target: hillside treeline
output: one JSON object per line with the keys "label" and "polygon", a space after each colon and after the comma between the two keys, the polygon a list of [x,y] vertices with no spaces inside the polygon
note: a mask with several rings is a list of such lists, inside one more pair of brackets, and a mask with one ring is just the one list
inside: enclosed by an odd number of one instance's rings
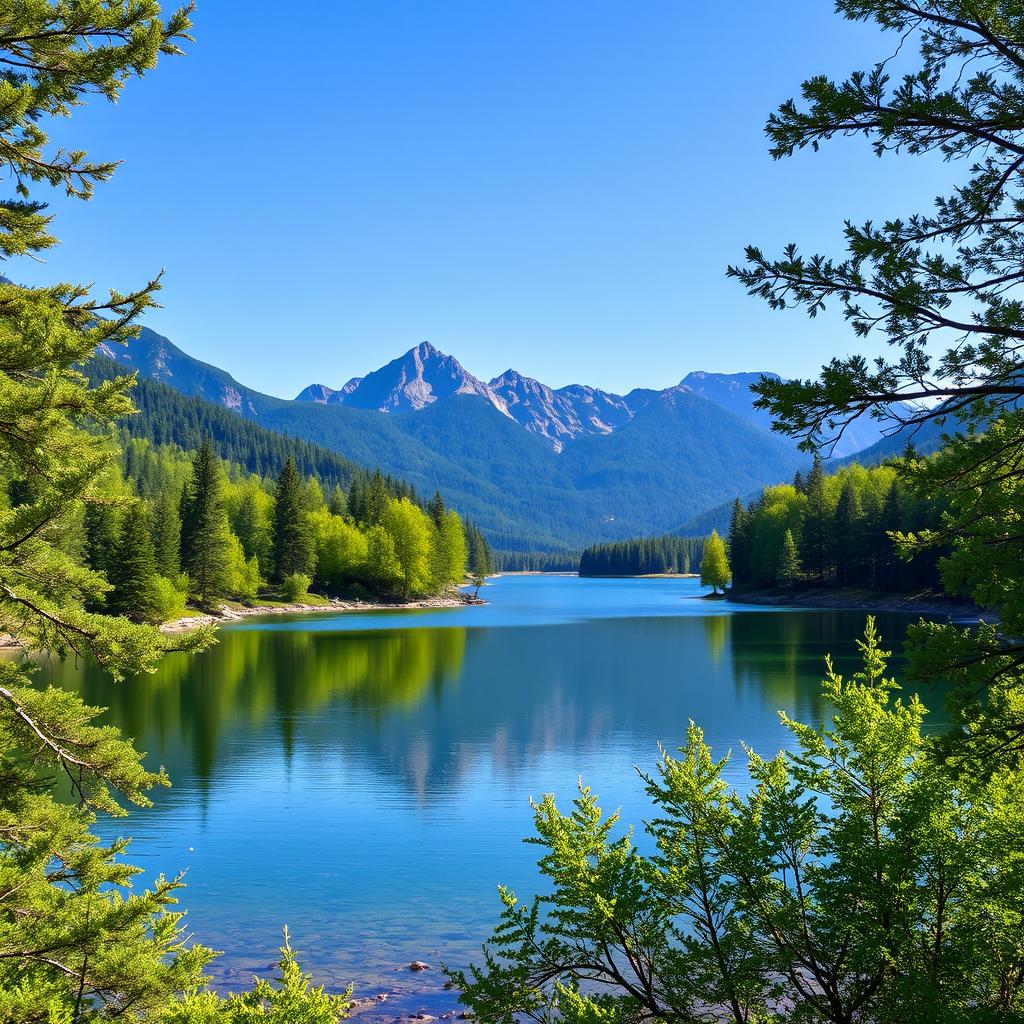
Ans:
{"label": "hillside treeline", "polygon": [[795,578],[825,586],[863,587],[887,593],[939,585],[938,560],[943,552],[933,547],[906,561],[899,555],[891,535],[935,529],[940,524],[941,504],[937,499],[922,500],[911,489],[893,464],[870,468],[852,464],[827,476],[817,460],[805,478],[798,474],[793,484],[766,487],[759,499],[745,506],[738,498],[733,507],[729,536],[729,552],[734,588],[790,585]]}
{"label": "hillside treeline", "polygon": [[665,535],[660,537],[640,538],[617,542],[592,545],[582,552],[579,563],[579,576],[620,576],[695,572],[699,570],[703,552],[704,538]]}
{"label": "hillside treeline", "polygon": [[[120,464],[111,466],[61,534],[61,548],[85,567],[104,574],[112,589],[92,607],[142,621],[161,621],[179,615],[189,599],[204,605],[226,598],[248,603],[263,595],[298,600],[312,587],[322,594],[413,597],[437,593],[462,580],[467,572],[491,572],[492,555],[481,533],[445,506],[439,494],[421,506],[408,486],[377,473],[354,472],[347,489],[337,482],[326,492],[318,476],[304,477],[288,456],[276,478],[263,476],[221,459],[208,439],[192,454],[172,445],[159,445],[123,432]],[[12,508],[19,504],[21,483],[14,479],[7,489]]]}

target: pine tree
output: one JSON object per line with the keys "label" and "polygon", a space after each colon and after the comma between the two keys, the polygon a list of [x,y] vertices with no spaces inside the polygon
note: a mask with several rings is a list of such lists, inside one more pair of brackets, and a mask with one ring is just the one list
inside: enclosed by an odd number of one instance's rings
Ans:
{"label": "pine tree", "polygon": [[190,590],[202,604],[207,605],[214,598],[225,594],[229,585],[232,571],[230,535],[223,493],[223,471],[209,439],[205,439],[194,456],[192,478],[182,497],[182,526],[181,539],[182,561],[189,578]]}
{"label": "pine tree", "polygon": [[445,504],[439,491],[435,491],[434,495],[428,502],[426,506],[426,510],[433,520],[435,527],[440,528],[445,510]]}
{"label": "pine tree", "polygon": [[[158,1020],[178,993],[201,985],[210,951],[188,945],[179,918],[168,912],[180,884],[162,879],[126,890],[135,870],[124,860],[125,841],[100,846],[92,832],[96,814],[124,814],[124,805],[146,804],[148,791],[167,777],[144,767],[139,753],[75,694],[30,678],[32,662],[47,674],[45,655],[75,653],[120,678],[152,670],[167,650],[196,650],[211,642],[209,630],[171,638],[150,627],[82,610],[101,601],[108,585],[96,571],[71,559],[57,541],[84,514],[83,500],[105,521],[93,499],[102,478],[120,457],[110,427],[132,412],[130,375],[95,386],[79,371],[99,346],[126,343],[137,333],[136,320],[153,301],[155,283],[135,293],[92,299],[88,287],[69,285],[28,288],[3,279],[0,283],[0,383],[5,429],[0,430],[0,475],[32,482],[21,504],[0,514],[0,631],[14,636],[32,659],[0,659],[0,1017],[7,1021]],[[49,118],[68,115],[95,94],[115,99],[126,82],[151,70],[161,54],[174,54],[189,27],[187,10],[160,21],[157,3],[111,0],[103,3],[48,2],[4,4],[0,56],[4,65],[2,175],[19,193],[0,203],[0,256],[7,259],[54,246],[51,216],[37,190],[52,185],[84,198],[114,171],[113,163],[92,164],[62,120],[63,150],[48,145]],[[110,520],[93,532],[92,558],[112,570]]]}
{"label": "pine tree", "polygon": [[291,576],[311,573],[316,559],[305,500],[305,484],[297,469],[293,460],[289,457],[286,461],[278,478],[275,490],[275,510],[273,544],[274,578],[278,583]]}
{"label": "pine tree", "polygon": [[713,593],[717,594],[720,587],[724,591],[731,578],[731,571],[727,557],[724,543],[715,530],[705,543],[701,567],[701,585],[713,587]]}
{"label": "pine tree", "polygon": [[159,605],[156,594],[157,561],[155,556],[149,517],[141,502],[137,502],[123,511],[121,528],[110,578],[114,588],[108,596],[108,606],[111,611],[137,622],[159,621]]}
{"label": "pine tree", "polygon": [[114,563],[117,544],[117,527],[116,510],[109,502],[102,500],[86,501],[84,513],[84,559],[89,568],[108,576]]}
{"label": "pine tree", "polygon": [[863,563],[862,541],[863,535],[862,523],[863,513],[859,491],[851,478],[847,478],[840,493],[834,517],[834,536],[837,571],[837,581],[841,587],[860,582],[860,569]]}
{"label": "pine tree", "polygon": [[157,571],[163,576],[171,580],[176,579],[181,570],[180,558],[181,524],[179,508],[181,499],[175,502],[167,492],[161,492],[154,507],[152,532]]}
{"label": "pine tree", "polygon": [[736,497],[731,512],[728,546],[728,554],[732,568],[734,584],[743,585],[750,581],[750,560],[749,541],[750,517],[741,500]]}
{"label": "pine tree", "polygon": [[779,583],[787,585],[791,592],[791,598],[795,600],[796,585],[801,571],[799,552],[791,530],[786,529],[779,561]]}
{"label": "pine tree", "polygon": [[805,490],[807,501],[803,529],[803,546],[805,566],[808,573],[820,582],[824,582],[830,574],[831,566],[830,556],[832,519],[825,491],[825,476],[821,459],[816,457],[805,481]]}
{"label": "pine tree", "polygon": [[338,516],[344,516],[348,510],[348,505],[346,496],[344,491],[339,484],[336,483],[331,493],[331,497],[329,503],[329,511],[331,515]]}

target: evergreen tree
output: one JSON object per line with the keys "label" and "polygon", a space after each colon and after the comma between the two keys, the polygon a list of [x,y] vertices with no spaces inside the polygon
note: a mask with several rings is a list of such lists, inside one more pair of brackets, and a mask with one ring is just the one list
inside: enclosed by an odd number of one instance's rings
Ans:
{"label": "evergreen tree", "polygon": [[790,587],[791,598],[795,600],[796,585],[801,573],[801,564],[798,549],[791,530],[787,529],[784,536],[783,545],[779,561],[779,583]]}
{"label": "evergreen tree", "polygon": [[115,560],[117,543],[117,520],[115,508],[107,501],[86,501],[84,513],[84,559],[89,568],[108,576]]}
{"label": "evergreen tree", "polygon": [[182,497],[182,528],[181,539],[182,561],[189,578],[190,592],[204,605],[228,591],[232,572],[230,533],[224,499],[223,470],[208,438],[202,444],[194,456],[192,478]]}
{"label": "evergreen tree", "polygon": [[743,585],[750,581],[750,561],[749,538],[750,522],[748,514],[741,500],[736,497],[731,512],[728,546],[728,554],[732,568],[734,585]]}
{"label": "evergreen tree", "polygon": [[348,510],[348,505],[346,496],[344,490],[336,483],[331,493],[328,509],[331,515],[340,517],[345,515]]}
{"label": "evergreen tree", "polygon": [[159,621],[160,605],[156,590],[157,565],[148,514],[140,501],[124,509],[115,558],[109,578],[114,588],[108,596],[108,606],[113,613],[125,616],[135,622]]}
{"label": "evergreen tree", "polygon": [[705,542],[701,566],[701,585],[706,586],[712,586],[713,592],[717,594],[720,587],[724,591],[731,578],[731,571],[724,543],[715,530]]}
{"label": "evergreen tree", "polygon": [[816,456],[806,479],[804,490],[807,500],[802,533],[805,570],[820,582],[824,582],[830,574],[832,562],[830,556],[832,518],[825,490],[825,476],[821,458]]}
{"label": "evergreen tree", "polygon": [[153,514],[153,542],[157,571],[163,576],[171,580],[176,579],[181,570],[180,558],[181,524],[179,508],[181,499],[173,500],[168,492],[161,492],[156,501]]}
{"label": "evergreen tree", "polygon": [[[56,541],[90,506],[102,479],[119,458],[110,426],[132,412],[128,375],[94,388],[78,369],[99,346],[126,343],[136,332],[136,319],[153,301],[154,284],[136,293],[92,299],[87,286],[26,287],[0,282],[0,400],[7,429],[0,430],[0,480],[25,479],[33,484],[18,507],[0,512],[0,632],[15,636],[32,659],[0,661],[0,1017],[10,1022],[72,1022],[159,1019],[177,994],[201,985],[210,951],[188,945],[178,916],[168,912],[179,884],[162,879],[128,890],[135,869],[124,861],[125,840],[101,846],[91,832],[96,814],[123,814],[124,805],[147,803],[147,791],[167,778],[144,767],[139,753],[74,693],[32,682],[33,663],[45,680],[48,654],[76,653],[121,678],[151,670],[167,650],[196,650],[211,642],[208,630],[171,638],[150,627],[82,610],[101,601],[108,585],[94,569],[75,562]],[[82,197],[114,171],[113,163],[91,163],[75,140],[55,152],[48,143],[49,118],[65,117],[95,94],[115,99],[127,79],[150,71],[161,53],[173,55],[189,27],[187,10],[161,21],[157,3],[112,0],[102,3],[55,2],[4,4],[0,59],[4,63],[2,175],[19,193],[0,202],[0,256],[7,259],[54,246],[50,214],[36,191],[50,184]],[[92,559],[112,570],[112,522],[93,530]]]}
{"label": "evergreen tree", "polygon": [[844,484],[836,508],[834,520],[834,534],[837,566],[836,577],[840,587],[862,582],[861,569],[863,563],[862,544],[864,535],[863,526],[863,513],[859,491],[853,481],[848,478]]}
{"label": "evergreen tree", "polygon": [[439,491],[435,491],[434,495],[428,502],[426,506],[426,511],[433,521],[435,526],[440,529],[442,522],[442,518],[445,512],[445,504]]}
{"label": "evergreen tree", "polygon": [[305,499],[305,484],[290,456],[285,462],[276,484],[273,546],[274,578],[279,583],[288,577],[298,574],[308,574],[312,571],[315,560],[315,552]]}

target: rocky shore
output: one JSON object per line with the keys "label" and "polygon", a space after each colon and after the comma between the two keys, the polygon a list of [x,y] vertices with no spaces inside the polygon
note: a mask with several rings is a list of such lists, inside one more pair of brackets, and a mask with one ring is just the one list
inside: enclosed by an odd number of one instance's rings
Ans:
{"label": "rocky shore", "polygon": [[468,593],[433,597],[407,602],[395,602],[329,599],[315,603],[302,602],[247,606],[237,606],[221,605],[216,611],[189,615],[164,623],[159,628],[166,633],[175,633],[187,631],[201,626],[223,624],[249,617],[283,614],[335,614],[351,612],[457,608],[465,605],[486,603],[480,599],[473,599]]}

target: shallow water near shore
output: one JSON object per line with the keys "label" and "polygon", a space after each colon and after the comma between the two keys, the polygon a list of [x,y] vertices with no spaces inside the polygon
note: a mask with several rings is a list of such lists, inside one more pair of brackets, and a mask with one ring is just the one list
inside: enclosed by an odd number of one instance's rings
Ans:
{"label": "shallow water near shore", "polygon": [[[532,829],[528,799],[551,791],[567,806],[580,776],[627,822],[641,823],[650,813],[635,766],[654,767],[659,741],[675,747],[693,718],[720,754],[744,741],[768,755],[789,744],[776,712],[820,724],[830,712],[818,693],[824,654],[832,651],[841,672],[856,666],[853,640],[864,630],[863,612],[767,608],[704,600],[696,579],[581,579],[563,576],[502,577],[482,591],[488,606],[246,619],[221,630],[219,645],[199,657],[169,657],[156,674],[115,685],[98,670],[49,664],[40,676],[77,690],[147,751],[147,765],[168,767],[174,788],[155,793],[155,807],[98,827],[102,836],[133,835],[129,858],[151,875],[189,871],[182,903],[195,938],[225,952],[213,971],[219,989],[244,987],[253,971],[269,975],[285,923],[306,967],[335,991],[354,981],[356,996],[374,998],[366,1016],[391,1017],[422,1011],[437,1015],[457,1010],[455,995],[442,989],[441,961],[462,966],[477,953],[497,916],[499,881],[526,897],[536,890],[536,849],[520,842]],[[910,616],[877,615],[886,646],[898,651]],[[943,725],[940,695],[924,694],[931,729]],[[730,764],[730,778],[743,784],[741,756]],[[412,959],[432,964],[429,971],[409,972]]]}

